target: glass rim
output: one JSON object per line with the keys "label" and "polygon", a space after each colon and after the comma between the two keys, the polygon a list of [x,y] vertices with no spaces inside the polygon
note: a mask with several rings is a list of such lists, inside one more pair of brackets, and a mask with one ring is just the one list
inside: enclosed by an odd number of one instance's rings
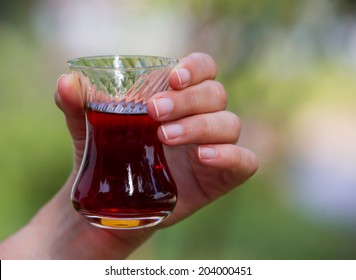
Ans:
{"label": "glass rim", "polygon": [[[149,69],[153,69],[164,68],[169,66],[171,67],[177,65],[179,61],[177,58],[167,57],[163,56],[145,55],[95,55],[91,56],[85,56],[69,59],[67,62],[70,68],[77,69],[91,69],[114,70],[128,70]],[[108,59],[113,61],[116,59],[156,59],[161,60],[167,62],[160,64],[156,65],[140,66],[135,66],[109,65],[83,65],[79,64],[80,61],[89,60],[95,61],[96,60],[101,60],[104,59]]]}

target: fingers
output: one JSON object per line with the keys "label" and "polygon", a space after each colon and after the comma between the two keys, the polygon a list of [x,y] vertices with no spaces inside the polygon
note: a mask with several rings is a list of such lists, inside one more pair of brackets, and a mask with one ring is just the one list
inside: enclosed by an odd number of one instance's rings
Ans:
{"label": "fingers", "polygon": [[240,184],[246,180],[254,174],[257,170],[259,165],[257,157],[253,152],[249,150],[235,145],[227,144],[213,145],[212,144],[199,146],[196,150],[196,156],[199,162],[207,166],[221,169],[225,169],[230,171],[225,179],[228,184],[232,182],[236,184]]}
{"label": "fingers", "polygon": [[157,133],[161,142],[167,145],[172,146],[196,143],[196,144],[207,143],[229,143],[233,144],[237,142],[240,132],[240,122],[238,117],[233,113],[226,111],[221,111],[213,113],[200,114],[180,119],[176,121],[165,123],[161,126]]}
{"label": "fingers", "polygon": [[257,170],[258,164],[257,156],[251,151],[245,148],[240,147],[236,145],[230,144],[210,144],[199,146],[196,151],[198,160],[208,166],[223,168],[230,168],[238,170],[246,169],[246,173],[253,173]]}
{"label": "fingers", "polygon": [[182,89],[192,85],[194,85],[204,80],[213,79],[216,77],[217,71],[217,67],[214,59],[210,56],[204,53],[193,53],[181,59],[178,65],[172,72],[169,78],[169,84],[172,89]]}
{"label": "fingers", "polygon": [[148,113],[154,118],[159,121],[166,121],[173,120],[184,117],[197,114],[213,112],[224,110],[226,108],[227,100],[227,95],[225,89],[219,82],[211,80],[206,80],[197,85],[194,85],[180,91],[172,90],[160,93],[154,96],[148,104]]}
{"label": "fingers", "polygon": [[[197,144],[208,143],[236,143],[240,133],[240,123],[238,118],[235,114],[225,111],[227,100],[227,94],[222,84],[214,80],[217,72],[217,68],[215,62],[209,55],[201,53],[194,53],[180,60],[180,63],[172,73],[169,79],[170,85],[172,89],[155,95],[148,104],[148,114],[155,119],[164,123],[158,131],[158,136],[163,143],[170,146],[195,143]],[[180,76],[181,70],[187,71],[189,79],[186,81]]]}
{"label": "fingers", "polygon": [[83,102],[82,97],[80,93],[79,86],[74,78],[72,74],[64,74],[58,79],[57,86],[57,90],[54,96],[55,102],[57,105],[63,112],[66,118],[68,128],[72,136],[74,142],[79,141],[85,139],[85,118],[83,106]]}

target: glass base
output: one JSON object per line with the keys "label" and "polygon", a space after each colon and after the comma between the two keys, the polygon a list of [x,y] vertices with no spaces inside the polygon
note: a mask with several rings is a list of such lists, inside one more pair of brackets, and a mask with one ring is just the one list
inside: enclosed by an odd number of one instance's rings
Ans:
{"label": "glass base", "polygon": [[149,227],[154,226],[160,223],[167,218],[170,214],[170,212],[163,211],[158,213],[154,213],[150,215],[124,215],[112,217],[97,215],[81,213],[81,214],[88,222],[94,226],[101,228],[122,230],[137,229]]}

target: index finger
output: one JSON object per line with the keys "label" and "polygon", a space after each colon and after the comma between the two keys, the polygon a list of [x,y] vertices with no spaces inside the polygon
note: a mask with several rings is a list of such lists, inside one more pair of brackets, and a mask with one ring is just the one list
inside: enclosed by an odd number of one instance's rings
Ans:
{"label": "index finger", "polygon": [[201,82],[205,80],[215,79],[217,72],[217,66],[214,60],[210,55],[203,53],[193,53],[181,59],[179,63],[172,72],[169,78],[169,84],[172,89],[182,89],[187,87]]}

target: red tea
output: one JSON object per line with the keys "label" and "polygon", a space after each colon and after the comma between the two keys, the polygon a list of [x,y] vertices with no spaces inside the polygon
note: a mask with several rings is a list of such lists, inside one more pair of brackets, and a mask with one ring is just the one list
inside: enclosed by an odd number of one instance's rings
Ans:
{"label": "red tea", "polygon": [[176,187],[167,165],[162,145],[157,136],[157,130],[160,124],[146,114],[123,114],[103,112],[87,109],[86,113],[87,123],[87,137],[86,150],[79,175],[75,183],[72,193],[72,200],[74,208],[83,215],[93,224],[101,227],[118,228],[134,228],[157,224],[171,213],[176,203],[177,196]]}

